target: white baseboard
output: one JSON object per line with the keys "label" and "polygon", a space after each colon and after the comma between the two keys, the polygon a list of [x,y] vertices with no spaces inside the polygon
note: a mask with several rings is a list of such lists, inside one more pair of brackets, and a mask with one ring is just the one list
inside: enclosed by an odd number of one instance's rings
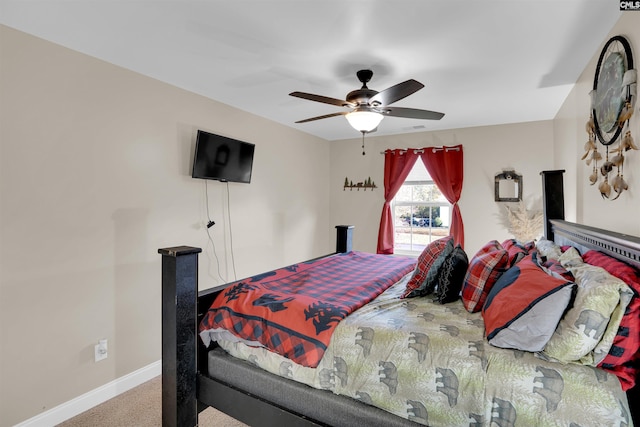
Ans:
{"label": "white baseboard", "polygon": [[54,426],[69,419],[141,384],[152,379],[161,374],[162,368],[161,359],[122,377],[112,381],[36,416],[16,425],[15,427],[47,427]]}

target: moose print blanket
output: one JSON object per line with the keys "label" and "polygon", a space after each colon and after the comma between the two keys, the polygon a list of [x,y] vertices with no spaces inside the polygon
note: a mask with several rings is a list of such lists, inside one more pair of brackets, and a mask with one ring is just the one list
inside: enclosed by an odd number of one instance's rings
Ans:
{"label": "moose print blanket", "polygon": [[371,301],[414,269],[416,258],[381,255],[358,252],[349,252],[287,267],[237,282],[218,296],[201,322],[199,331],[205,345],[221,336],[255,346],[262,346],[303,366],[314,367],[319,363],[339,322],[357,309]]}

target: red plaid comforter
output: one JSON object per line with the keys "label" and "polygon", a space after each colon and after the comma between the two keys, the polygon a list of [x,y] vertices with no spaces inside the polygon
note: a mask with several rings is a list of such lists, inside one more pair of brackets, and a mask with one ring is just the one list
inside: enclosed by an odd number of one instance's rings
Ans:
{"label": "red plaid comforter", "polygon": [[236,282],[218,295],[199,327],[201,334],[210,330],[225,329],[242,340],[258,342],[267,348],[284,356],[303,366],[316,367],[328,345],[333,331],[339,322],[352,312],[372,300],[412,270],[417,262],[413,258],[355,252],[349,252],[287,267]]}

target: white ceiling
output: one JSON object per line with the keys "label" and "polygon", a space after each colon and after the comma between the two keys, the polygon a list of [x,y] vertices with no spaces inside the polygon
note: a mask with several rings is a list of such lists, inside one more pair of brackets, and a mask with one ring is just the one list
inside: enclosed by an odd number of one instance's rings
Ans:
{"label": "white ceiling", "polygon": [[0,22],[6,25],[280,123],[329,140],[359,137],[342,116],[296,125],[294,121],[342,110],[338,107],[287,96],[294,90],[343,99],[349,91],[361,87],[355,75],[358,69],[370,68],[375,73],[368,87],[379,91],[412,77],[425,84],[425,88],[393,105],[445,112],[441,121],[386,117],[375,135],[381,135],[552,119],[592,56],[597,54],[620,15],[618,2],[607,0],[311,0],[185,0],[163,1],[139,0],[0,0]]}

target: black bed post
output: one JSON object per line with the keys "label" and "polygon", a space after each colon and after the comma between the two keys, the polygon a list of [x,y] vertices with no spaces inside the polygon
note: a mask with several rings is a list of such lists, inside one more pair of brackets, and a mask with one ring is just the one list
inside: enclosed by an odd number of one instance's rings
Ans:
{"label": "black bed post", "polygon": [[200,248],[182,246],[157,250],[162,256],[162,427],[189,427],[198,425],[198,414],[196,390],[196,350],[198,274],[198,254],[202,252]]}
{"label": "black bed post", "polygon": [[336,253],[342,253],[351,252],[353,245],[353,235],[354,225],[336,225],[337,232],[336,241]]}
{"label": "black bed post", "polygon": [[550,171],[542,171],[543,202],[544,222],[544,237],[549,240],[553,240],[554,236],[550,221],[548,220],[556,219],[565,220],[564,203],[563,178],[564,170],[552,170]]}

